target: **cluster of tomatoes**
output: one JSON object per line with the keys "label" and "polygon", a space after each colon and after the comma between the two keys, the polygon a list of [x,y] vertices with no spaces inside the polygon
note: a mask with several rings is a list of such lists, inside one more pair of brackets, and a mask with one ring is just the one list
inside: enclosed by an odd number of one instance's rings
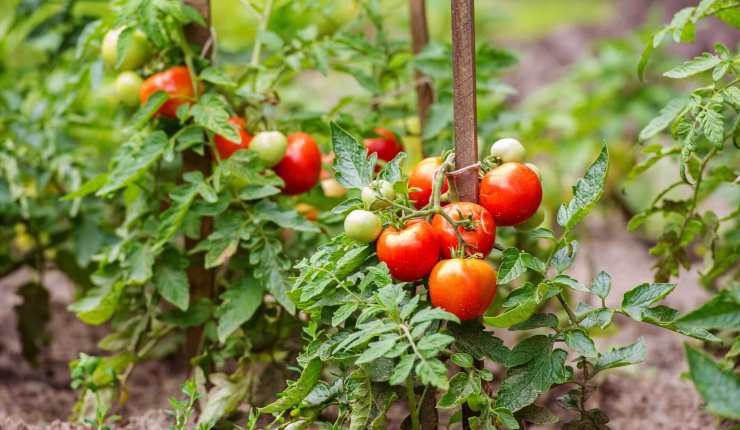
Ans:
{"label": "cluster of tomatoes", "polygon": [[[432,304],[455,314],[463,321],[482,316],[496,295],[496,273],[492,266],[484,260],[495,244],[496,226],[516,226],[520,228],[534,228],[543,222],[542,213],[538,211],[542,198],[542,189],[538,170],[533,164],[524,164],[525,148],[515,139],[507,138],[495,142],[491,148],[491,156],[498,165],[487,172],[482,178],[480,184],[479,204],[468,202],[451,202],[435,209],[433,199],[435,172],[445,168],[442,159],[435,157],[424,159],[414,168],[408,180],[408,196],[415,208],[406,207],[397,201],[393,184],[380,180],[363,189],[361,195],[365,208],[351,211],[344,220],[345,234],[352,239],[367,243],[375,242],[377,257],[388,266],[390,272],[395,279],[407,282],[416,281],[427,277]],[[407,214],[399,218],[391,216],[392,222],[386,227],[376,212],[387,208],[400,209]],[[445,176],[438,193],[448,192],[447,171],[437,173]]]}

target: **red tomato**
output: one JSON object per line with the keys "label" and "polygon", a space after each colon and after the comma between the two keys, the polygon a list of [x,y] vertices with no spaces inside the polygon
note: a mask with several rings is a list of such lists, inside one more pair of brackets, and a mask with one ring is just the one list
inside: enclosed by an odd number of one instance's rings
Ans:
{"label": "red tomato", "polygon": [[321,170],[322,163],[320,150],[314,139],[306,133],[298,132],[287,136],[288,144],[284,158],[274,167],[274,171],[282,178],[285,183],[283,190],[283,194],[293,195],[303,193],[311,189],[318,181]]}
{"label": "red tomato", "polygon": [[439,259],[439,244],[430,224],[426,220],[410,221],[401,231],[392,226],[387,227],[381,234],[377,242],[376,249],[379,260],[386,263],[392,276],[401,281],[413,281],[422,278],[428,274]]}
{"label": "red tomato", "polygon": [[224,160],[228,159],[234,152],[241,149],[245,149],[249,147],[249,142],[252,137],[245,129],[246,123],[244,119],[237,116],[229,118],[228,123],[237,126],[239,134],[241,138],[241,142],[234,142],[220,135],[216,135],[214,139],[217,149],[221,159]]}
{"label": "red tomato", "polygon": [[398,142],[394,133],[389,130],[381,128],[375,128],[374,133],[381,137],[365,138],[363,144],[367,149],[368,155],[376,152],[378,159],[387,162],[391,161],[395,156],[403,150],[402,146]]}
{"label": "red tomato", "polygon": [[[495,225],[493,217],[488,210],[477,204],[469,202],[454,202],[445,206],[442,210],[454,220],[470,219],[472,226],[458,226],[458,230],[462,235],[466,245],[466,254],[470,255],[478,253],[487,256],[493,247],[495,239]],[[444,258],[451,258],[451,251],[458,247],[458,239],[453,226],[441,215],[437,214],[433,217],[432,224],[441,246],[441,253]]]}
{"label": "red tomato", "polygon": [[175,118],[177,110],[180,105],[192,103],[194,96],[193,85],[188,68],[184,66],[176,66],[148,77],[142,84],[140,92],[140,101],[142,105],[145,104],[149,97],[157,91],[163,91],[169,95],[170,99],[163,104],[156,113],[166,117]]}
{"label": "red tomato", "polygon": [[487,173],[481,181],[479,198],[480,204],[492,214],[497,226],[511,226],[524,222],[536,212],[542,200],[542,190],[540,180],[535,172],[523,164],[516,162],[502,164]]}
{"label": "red tomato", "polygon": [[490,264],[480,259],[458,259],[443,260],[435,265],[429,278],[429,291],[432,305],[443,309],[456,315],[462,320],[471,320],[483,315],[492,302],[496,292],[496,272]]}
{"label": "red tomato", "polygon": [[[413,190],[409,192],[409,198],[414,201],[415,207],[419,209],[427,205],[431,197],[433,185],[433,178],[436,171],[443,162],[439,157],[431,157],[423,160],[415,167],[410,176],[408,182],[408,187],[410,191],[413,187],[419,190]],[[448,187],[447,179],[445,179],[441,192],[443,193],[447,191]]]}

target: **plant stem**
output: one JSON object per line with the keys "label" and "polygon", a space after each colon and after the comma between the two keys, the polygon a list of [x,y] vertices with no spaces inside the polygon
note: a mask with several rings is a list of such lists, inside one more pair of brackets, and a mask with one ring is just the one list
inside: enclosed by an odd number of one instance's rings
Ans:
{"label": "plant stem", "polygon": [[411,420],[411,425],[413,430],[420,430],[417,402],[416,395],[414,389],[413,376],[409,376],[406,380],[406,390],[409,412]]}
{"label": "plant stem", "polygon": [[[261,51],[261,34],[267,29],[272,10],[273,0],[266,0],[264,9],[260,17],[260,21],[257,34],[256,35],[253,47],[252,54],[250,62],[250,67],[255,67],[259,64]],[[256,86],[256,79],[255,84]]]}

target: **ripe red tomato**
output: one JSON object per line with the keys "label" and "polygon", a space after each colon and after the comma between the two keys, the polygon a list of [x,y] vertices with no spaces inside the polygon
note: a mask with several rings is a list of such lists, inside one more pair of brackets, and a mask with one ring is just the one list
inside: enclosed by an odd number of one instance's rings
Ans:
{"label": "ripe red tomato", "polygon": [[220,135],[216,135],[214,139],[217,149],[221,159],[224,160],[228,159],[234,152],[241,149],[245,149],[249,147],[249,143],[252,137],[245,129],[246,125],[246,121],[238,116],[229,117],[228,123],[237,126],[239,134],[241,138],[241,142],[234,142]]}
{"label": "ripe red tomato", "polygon": [[[414,205],[418,210],[428,204],[432,193],[434,173],[443,162],[439,157],[431,157],[423,160],[415,167],[410,176],[408,182],[409,194],[409,198],[414,201]],[[443,193],[447,191],[448,187],[447,179],[445,179],[441,192]],[[410,190],[416,188],[419,190]]]}
{"label": "ripe red tomato", "polygon": [[480,259],[464,259],[459,258],[439,261],[433,269],[429,278],[429,291],[432,305],[443,309],[456,315],[461,320],[471,320],[483,315],[492,302],[496,292],[496,272],[490,264]]}
{"label": "ripe red tomato", "polygon": [[368,155],[376,152],[378,159],[387,162],[391,161],[395,156],[403,150],[402,146],[398,142],[397,138],[393,132],[389,130],[381,128],[377,128],[372,131],[380,137],[366,138],[363,143],[367,149]]}
{"label": "ripe red tomato", "polygon": [[428,274],[439,259],[439,243],[430,224],[424,220],[416,220],[408,223],[403,229],[399,230],[392,226],[387,227],[381,234],[377,242],[377,254],[379,260],[386,263],[392,276],[401,281],[413,281],[422,278]]}
{"label": "ripe red tomato", "polygon": [[142,84],[140,92],[140,101],[143,106],[151,95],[158,91],[163,91],[169,95],[170,99],[163,104],[156,113],[166,117],[175,118],[177,110],[180,105],[192,103],[194,96],[193,85],[188,68],[184,66],[176,66],[148,77]]}
{"label": "ripe red tomato", "polygon": [[479,198],[480,204],[492,214],[497,226],[511,226],[524,222],[536,212],[542,200],[542,190],[540,180],[535,172],[523,164],[515,162],[502,164],[488,172],[481,181]]}
{"label": "ripe red tomato", "polygon": [[283,194],[293,195],[303,193],[315,186],[318,181],[321,170],[322,161],[320,150],[314,139],[306,133],[300,132],[288,135],[287,139],[288,145],[284,156],[280,162],[274,167],[274,171],[282,178],[285,183],[283,190]]}
{"label": "ripe red tomato", "polygon": [[[442,210],[454,220],[470,219],[473,225],[467,228],[462,225],[457,227],[466,243],[466,254],[469,255],[478,253],[487,256],[493,247],[495,239],[495,225],[493,217],[488,210],[477,204],[469,202],[454,202],[445,206]],[[433,217],[432,224],[441,246],[441,253],[444,258],[451,258],[451,251],[458,247],[458,239],[453,226],[441,215],[437,214]]]}

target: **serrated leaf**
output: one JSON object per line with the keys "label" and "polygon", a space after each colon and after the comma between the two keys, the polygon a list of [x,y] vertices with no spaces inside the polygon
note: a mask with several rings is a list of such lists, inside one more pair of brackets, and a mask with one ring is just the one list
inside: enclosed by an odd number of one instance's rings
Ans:
{"label": "serrated leaf", "polygon": [[86,182],[76,190],[64,196],[61,200],[74,200],[85,196],[91,194],[95,192],[104,186],[108,181],[109,174],[104,173],[98,175]]}
{"label": "serrated leaf", "polygon": [[396,365],[389,381],[389,384],[394,385],[400,385],[404,383],[408,377],[413,367],[415,360],[415,355],[411,354],[407,354],[402,357]]}
{"label": "serrated leaf", "polygon": [[212,67],[208,67],[200,73],[200,78],[205,81],[218,85],[228,87],[235,87],[237,84],[232,80],[221,70],[217,68]]}
{"label": "serrated leaf", "polygon": [[709,411],[723,417],[733,419],[740,419],[740,374],[729,370],[724,370],[707,355],[686,345],[686,354],[689,367],[689,377],[704,400]]}
{"label": "serrated leaf", "polygon": [[455,345],[461,351],[472,355],[475,359],[480,360],[487,358],[498,363],[506,363],[510,350],[504,345],[502,340],[485,331],[482,325],[476,321],[470,321],[462,324],[450,324],[448,327],[455,338]]}
{"label": "serrated leaf", "polygon": [[571,289],[575,291],[590,292],[590,290],[573,277],[563,274],[561,274],[556,276],[547,282],[548,282],[554,285]]}
{"label": "serrated leaf", "polygon": [[680,65],[664,73],[663,76],[675,79],[680,79],[688,77],[708,70],[720,63],[721,59],[717,56],[710,53],[704,53],[690,60],[686,61]]}
{"label": "serrated leaf", "polygon": [[594,278],[591,285],[591,292],[599,297],[603,300],[607,297],[611,288],[611,284],[612,280],[610,274],[604,271],[600,271]]}
{"label": "serrated leaf", "polygon": [[280,394],[280,398],[268,405],[259,409],[260,413],[271,414],[282,412],[298,405],[310,392],[319,379],[322,366],[320,359],[312,359],[303,370],[298,380],[290,384],[289,387]]}
{"label": "serrated leaf", "polygon": [[425,308],[418,312],[411,318],[410,323],[413,325],[419,324],[427,321],[438,320],[445,320],[455,322],[459,324],[460,322],[459,318],[455,315],[444,310],[440,308]]}
{"label": "serrated leaf", "polygon": [[160,130],[150,134],[137,146],[126,145],[121,147],[118,153],[114,159],[115,164],[112,170],[108,176],[105,185],[98,190],[96,195],[102,196],[125,187],[136,180],[156,162],[163,154],[167,143],[167,137],[165,133]]}
{"label": "serrated leaf", "polygon": [[357,302],[350,302],[342,305],[336,310],[332,316],[331,325],[335,327],[341,324],[348,318],[358,309],[359,305]]}
{"label": "serrated leaf", "polygon": [[145,104],[139,108],[131,119],[131,122],[134,128],[139,128],[151,119],[160,108],[163,105],[169,100],[169,95],[162,91],[158,91],[149,96]]}
{"label": "serrated leaf", "polygon": [[253,207],[255,216],[259,218],[261,221],[273,223],[281,227],[304,232],[320,232],[319,228],[314,224],[299,214],[293,209],[283,209],[279,207],[277,203],[267,200],[262,200]]}
{"label": "serrated leaf", "polygon": [[610,309],[602,308],[598,308],[588,312],[584,314],[579,324],[582,327],[588,329],[595,327],[598,327],[602,329],[606,328],[611,322],[613,315],[614,311]]}
{"label": "serrated leaf", "polygon": [[439,360],[437,359],[421,360],[416,366],[416,373],[424,385],[431,385],[443,390],[448,390],[447,367]]}
{"label": "serrated leaf", "polygon": [[253,316],[261,304],[264,291],[264,285],[256,280],[251,276],[245,276],[240,279],[234,284],[228,287],[221,296],[222,302],[217,311],[218,318],[217,331],[219,341],[223,344],[230,335]]}
{"label": "serrated leaf", "polygon": [[703,133],[709,141],[720,148],[724,139],[724,119],[721,113],[718,112],[709,108],[706,108],[697,116]]}
{"label": "serrated leaf", "polygon": [[740,331],[740,299],[740,287],[734,287],[738,291],[733,295],[731,288],[725,289],[721,291],[714,297],[698,308],[680,317],[675,320],[676,325],[683,327],[688,327],[708,329],[729,330]]}
{"label": "serrated leaf", "polygon": [[196,124],[217,134],[222,136],[231,141],[236,142],[241,142],[241,137],[234,125],[228,123],[230,116],[225,102],[217,95],[213,93],[208,93],[200,97],[197,103],[191,105],[191,113]]}
{"label": "serrated leaf", "polygon": [[401,180],[403,176],[402,164],[406,160],[407,156],[405,152],[400,152],[389,162],[385,163],[378,175],[378,179],[385,180],[392,184]]}
{"label": "serrated leaf", "polygon": [[185,269],[188,267],[188,260],[174,251],[164,252],[157,267],[153,282],[156,290],[163,298],[174,305],[181,310],[186,311],[189,305],[189,283]]}
{"label": "serrated leaf", "polygon": [[425,336],[418,341],[417,348],[424,356],[429,356],[434,355],[451,343],[455,340],[453,337],[442,333],[432,333],[432,334]]}
{"label": "serrated leaf", "polygon": [[583,178],[579,179],[576,183],[571,201],[560,206],[557,215],[557,220],[558,224],[565,228],[570,230],[584,218],[604,193],[604,186],[607,174],[609,161],[608,146],[604,144],[598,157],[591,165]]}
{"label": "serrated leaf", "polygon": [[623,298],[621,308],[632,318],[639,321],[642,319],[642,310],[660,300],[668,294],[675,288],[675,284],[659,283],[644,283],[625,293]]}
{"label": "serrated leaf", "polygon": [[640,141],[644,141],[656,135],[668,127],[688,103],[688,98],[678,98],[672,100],[664,107],[660,111],[658,116],[654,118],[640,131],[639,138]]}
{"label": "serrated leaf", "polygon": [[470,376],[466,373],[461,372],[454,375],[449,382],[449,387],[446,393],[442,395],[437,403],[437,408],[446,409],[458,406],[464,402],[473,392],[473,387],[470,381]]}
{"label": "serrated leaf", "polygon": [[644,361],[646,353],[646,347],[644,339],[640,337],[637,342],[625,347],[619,347],[611,349],[605,353],[599,354],[598,358],[592,361],[597,370],[601,370],[625,366],[639,363]]}
{"label": "serrated leaf", "polygon": [[587,334],[580,330],[574,329],[576,330],[569,330],[564,333],[564,337],[567,345],[579,354],[586,357],[596,357],[597,353],[594,342]]}
{"label": "serrated leaf", "polygon": [[372,155],[368,157],[366,149],[353,137],[333,121],[330,126],[331,130],[332,147],[335,154],[334,168],[337,180],[344,186],[348,188],[361,188],[370,184],[373,177],[376,157]]}

